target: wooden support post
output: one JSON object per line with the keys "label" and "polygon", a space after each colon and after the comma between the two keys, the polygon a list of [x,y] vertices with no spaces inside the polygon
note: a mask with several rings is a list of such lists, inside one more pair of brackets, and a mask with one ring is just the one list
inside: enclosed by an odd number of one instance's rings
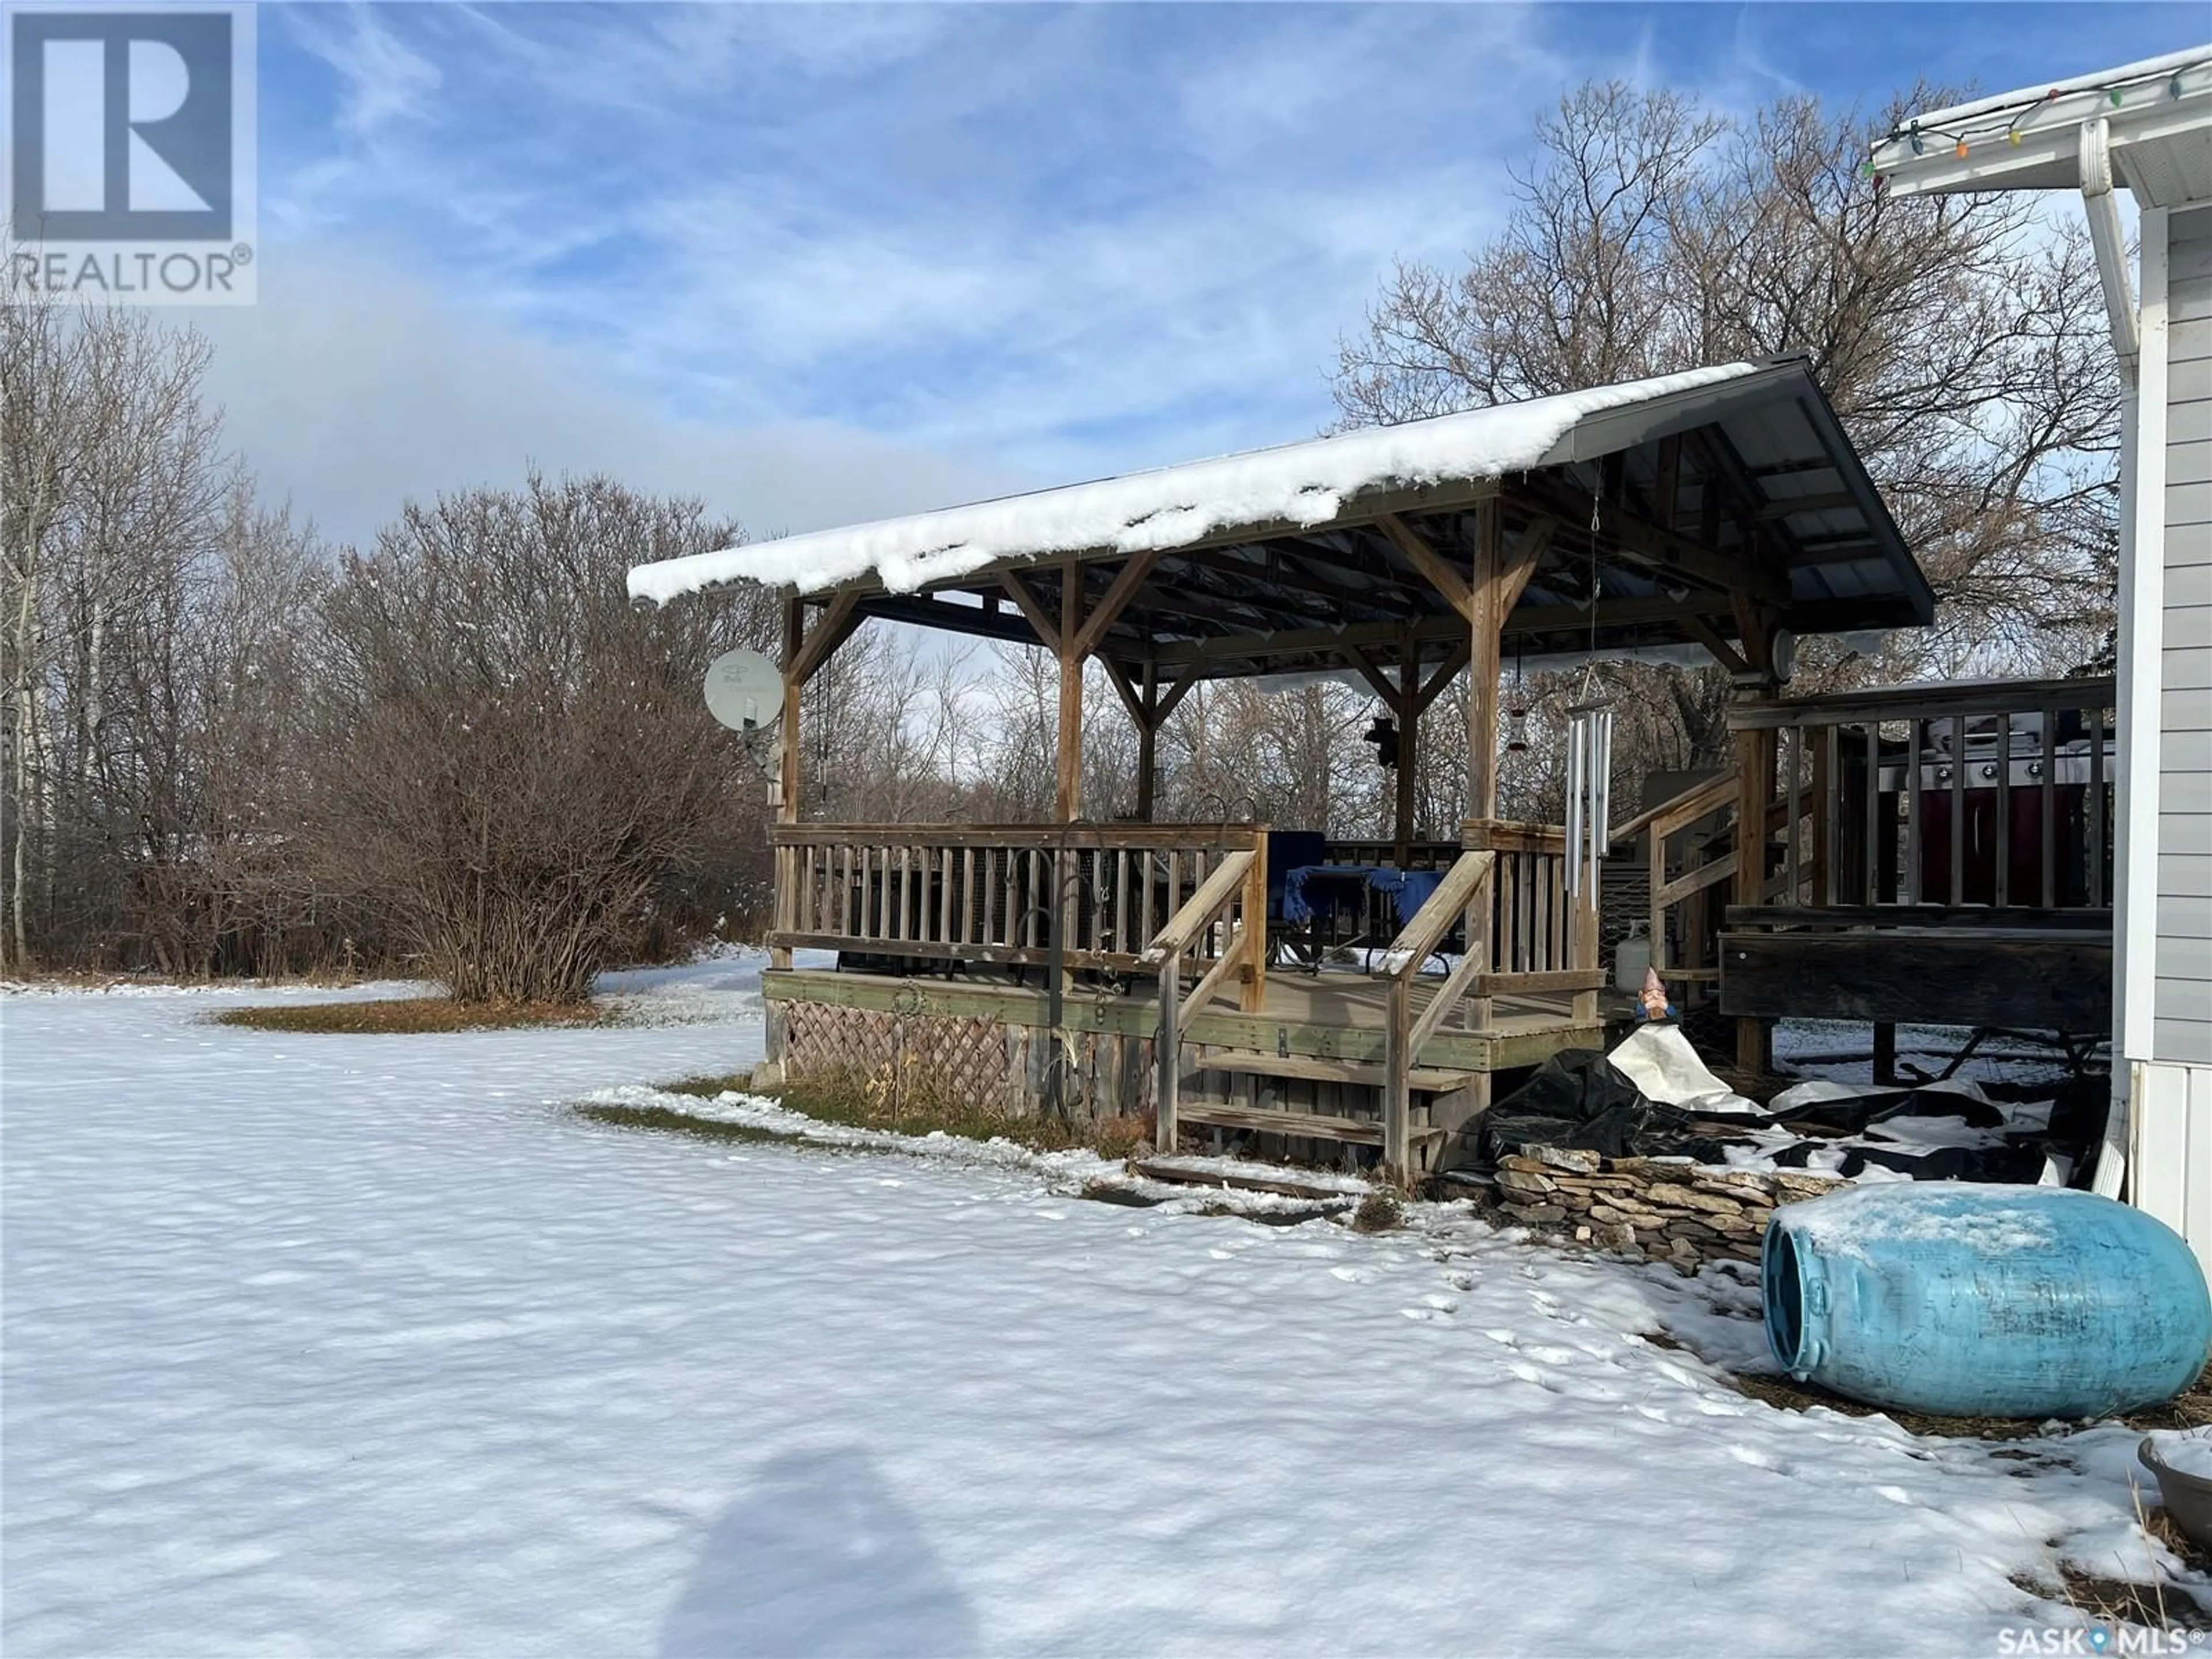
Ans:
{"label": "wooden support post", "polygon": [[1469,785],[1467,817],[1488,820],[1498,817],[1498,688],[1501,661],[1499,617],[1496,608],[1503,586],[1503,532],[1500,501],[1493,495],[1477,505],[1477,541],[1472,582],[1471,636],[1468,710]]}
{"label": "wooden support post", "polygon": [[799,821],[801,736],[801,701],[805,679],[799,675],[805,635],[805,602],[794,595],[785,601],[782,663],[784,676],[782,711],[781,715],[777,822],[789,823]]}
{"label": "wooden support post", "polygon": [[1247,966],[1243,988],[1242,1008],[1245,1012],[1256,1014],[1264,1012],[1267,957],[1267,864],[1265,827],[1255,827],[1253,860],[1247,872],[1241,903]]}
{"label": "wooden support post", "polygon": [[[797,677],[805,641],[805,601],[794,594],[787,598],[784,605],[782,665],[784,672],[783,702],[780,718],[778,784],[775,817],[779,823],[794,823],[799,821],[802,747],[801,707],[805,680]],[[791,927],[788,908],[793,898],[793,877],[785,849],[777,849],[773,860],[775,890],[771,899],[774,926],[781,931]],[[787,947],[773,947],[770,953],[770,968],[787,970],[792,965],[792,951]],[[769,1032],[769,1060],[781,1060],[781,1023]]]}
{"label": "wooden support post", "polygon": [[1411,985],[1408,977],[1394,975],[1389,981],[1385,1048],[1382,1163],[1387,1175],[1401,1181],[1409,1177],[1411,1036],[1412,1032]]}
{"label": "wooden support post", "polygon": [[1082,566],[1072,558],[1062,564],[1059,648],[1059,677],[1056,815],[1059,823],[1073,823],[1080,817],[1083,662],[1079,637],[1083,618]]}
{"label": "wooden support post", "polygon": [[[1601,967],[1601,912],[1600,897],[1595,881],[1587,882],[1575,896],[1573,957],[1570,966],[1586,969]],[[1572,1000],[1572,1017],[1583,1024],[1595,1024],[1598,1020],[1598,991],[1594,988],[1576,993]]]}
{"label": "wooden support post", "polygon": [[[1747,731],[1735,733],[1738,794],[1735,840],[1735,869],[1734,889],[1738,903],[1759,904],[1765,884],[1767,805],[1772,793],[1774,748],[1771,732]],[[1757,1075],[1772,1071],[1771,1025],[1766,1019],[1746,1017],[1737,1021],[1737,1064],[1741,1070]]]}
{"label": "wooden support post", "polygon": [[1873,1024],[1873,1053],[1872,1081],[1877,1085],[1893,1085],[1897,1081],[1897,1028],[1894,1022],[1877,1021]]}
{"label": "wooden support post", "polygon": [[1151,823],[1154,817],[1157,785],[1157,741],[1159,721],[1157,665],[1148,659],[1143,665],[1140,705],[1137,722],[1139,729],[1139,752],[1135,815],[1139,821]]}
{"label": "wooden support post", "polygon": [[[1494,496],[1478,503],[1476,545],[1473,572],[1468,702],[1468,816],[1487,825],[1498,817],[1498,691],[1501,662],[1501,604],[1509,579],[1504,567],[1502,503]],[[1492,922],[1498,884],[1494,883],[1476,896],[1465,921],[1467,950],[1482,961],[1487,972],[1496,966]],[[1492,999],[1478,998],[1474,1012],[1480,1028],[1488,1029],[1493,1012]]]}
{"label": "wooden support post", "polygon": [[1169,951],[1160,967],[1158,982],[1159,1026],[1155,1039],[1156,1083],[1154,1142],[1162,1154],[1173,1155],[1177,1150],[1177,1114],[1180,1063],[1180,1024],[1178,1004],[1183,951],[1179,948]]}
{"label": "wooden support post", "polygon": [[1417,802],[1421,683],[1417,642],[1408,638],[1403,648],[1398,684],[1399,696],[1394,708],[1400,727],[1395,784],[1395,862],[1401,870],[1408,865]]}
{"label": "wooden support post", "polygon": [[[805,603],[793,593],[784,600],[782,659],[783,697],[779,725],[775,821],[785,823],[798,823],[800,801],[801,708],[804,680],[795,677],[805,639]],[[792,929],[796,883],[791,849],[778,848],[772,852],[771,927],[778,933]],[[785,1058],[787,1036],[781,1003],[768,1002],[763,1056],[770,1066],[781,1069]],[[787,946],[771,946],[769,969],[787,971],[793,965],[793,952]]]}

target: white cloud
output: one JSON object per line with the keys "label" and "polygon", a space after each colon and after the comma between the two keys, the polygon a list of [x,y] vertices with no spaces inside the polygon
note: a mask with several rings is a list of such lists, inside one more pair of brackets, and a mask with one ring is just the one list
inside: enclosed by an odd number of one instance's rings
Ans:
{"label": "white cloud", "polygon": [[1502,8],[1147,11],[1102,8],[685,8],[645,10],[490,7],[288,14],[289,37],[338,72],[347,94],[334,127],[263,145],[274,216],[294,243],[264,250],[259,313],[212,320],[234,434],[263,473],[341,535],[362,535],[408,495],[515,477],[525,465],[606,468],[647,488],[702,492],[760,532],[799,528],[1308,435],[1331,417],[1325,373],[1395,258],[1453,260],[1489,228],[1504,178],[1495,162],[1567,76],[1526,12]]}
{"label": "white cloud", "polygon": [[1036,482],[997,468],[818,420],[792,420],[740,428],[683,421],[612,383],[588,355],[532,340],[452,304],[398,269],[363,257],[280,250],[267,257],[258,307],[201,313],[195,320],[216,346],[209,391],[227,410],[227,432],[273,496],[287,496],[334,539],[365,540],[407,500],[484,484],[514,486],[532,464],[550,472],[605,471],[642,490],[700,495],[758,537],[945,505]]}
{"label": "white cloud", "polygon": [[334,70],[342,82],[343,100],[338,111],[341,125],[357,137],[368,137],[397,122],[425,118],[443,79],[437,64],[412,49],[380,21],[373,10],[357,1],[343,7],[289,7],[283,11],[296,41]]}

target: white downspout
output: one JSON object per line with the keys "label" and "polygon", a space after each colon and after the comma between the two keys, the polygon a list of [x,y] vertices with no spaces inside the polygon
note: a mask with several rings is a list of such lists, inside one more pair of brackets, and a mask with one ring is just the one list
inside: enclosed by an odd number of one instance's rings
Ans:
{"label": "white downspout", "polygon": [[2081,187],[2122,382],[2117,724],[2123,738],[2117,769],[2116,881],[2114,896],[2114,1022],[2110,1103],[2093,1182],[2097,1193],[2118,1198],[2124,1187],[2130,1133],[2133,1060],[2150,1057],[2155,987],[2157,854],[2162,635],[2165,351],[2165,213],[2145,212],[2141,234],[2146,291],[2141,313],[2131,291],[2114,185],[2107,122],[2101,118],[2083,123],[2078,141]]}
{"label": "white downspout", "polygon": [[2125,245],[2114,188],[2107,119],[2100,118],[2084,122],[2079,134],[2080,185],[2106,303],[2112,340],[2119,362],[2124,391],[2133,392],[2139,377],[2140,339],[2137,311],[2127,270]]}

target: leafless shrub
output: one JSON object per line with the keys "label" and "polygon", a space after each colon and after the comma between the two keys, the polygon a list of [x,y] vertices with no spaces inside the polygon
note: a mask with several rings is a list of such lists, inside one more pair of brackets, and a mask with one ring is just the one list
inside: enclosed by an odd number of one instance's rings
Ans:
{"label": "leafless shrub", "polygon": [[301,805],[303,848],[321,878],[374,903],[432,975],[461,1001],[561,1002],[582,998],[599,966],[628,956],[724,840],[758,842],[763,793],[733,737],[714,726],[698,694],[700,668],[722,647],[763,634],[764,595],[646,611],[627,603],[623,577],[629,564],[702,551],[735,538],[694,502],[648,500],[601,478],[553,484],[534,476],[521,492],[477,491],[406,510],[368,556],[347,559],[328,601],[329,654],[314,696],[319,762]]}

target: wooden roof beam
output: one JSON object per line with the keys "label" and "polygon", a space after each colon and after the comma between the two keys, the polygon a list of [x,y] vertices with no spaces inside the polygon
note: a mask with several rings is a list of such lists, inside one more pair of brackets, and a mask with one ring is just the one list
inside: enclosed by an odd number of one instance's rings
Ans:
{"label": "wooden roof beam", "polygon": [[[1455,650],[1468,641],[1468,623],[1455,612],[1438,612],[1408,623],[1375,623],[1283,630],[1257,634],[1218,634],[1203,640],[1166,642],[1154,651],[1154,659],[1164,666],[1255,660],[1326,653],[1348,668],[1358,666],[1349,653],[1358,647],[1387,647],[1408,639],[1425,644],[1441,643]],[[1697,594],[1680,603],[1658,595],[1598,600],[1594,618],[1601,628],[1664,623],[1680,625],[1685,617],[1731,617],[1734,601],[1725,594]],[[1518,608],[1506,618],[1502,631],[1508,634],[1586,633],[1593,621],[1592,609],[1578,605]]]}
{"label": "wooden roof beam", "polygon": [[1039,643],[1032,629],[1010,612],[943,602],[910,595],[872,594],[860,600],[857,610],[860,616],[971,635],[997,641],[1028,646]]}
{"label": "wooden roof beam", "polygon": [[[1599,537],[1609,537],[1620,552],[1651,571],[1668,574],[1727,592],[1746,586],[1776,587],[1771,577],[1748,560],[1733,561],[1677,531],[1663,529],[1632,512],[1617,500],[1609,513],[1601,514]],[[1531,495],[1544,499],[1563,515],[1572,510],[1573,503],[1558,489],[1531,480],[1527,488]]]}
{"label": "wooden roof beam", "polygon": [[787,684],[803,687],[838,646],[848,638],[861,619],[855,611],[860,594],[855,588],[842,588],[832,593],[812,627],[806,629],[784,669]]}
{"label": "wooden roof beam", "polygon": [[1040,641],[1057,654],[1060,648],[1060,629],[1025,578],[1010,569],[1001,573],[1000,579],[1002,585],[1031,626]]}
{"label": "wooden roof beam", "polygon": [[1403,714],[1404,690],[1371,655],[1364,646],[1352,646],[1346,651],[1352,665],[1385,704],[1395,713]]}
{"label": "wooden roof beam", "polygon": [[1417,530],[1394,512],[1379,514],[1376,521],[1398,550],[1471,626],[1480,623],[1477,598],[1468,580],[1442,556]]}
{"label": "wooden roof beam", "polygon": [[[1239,560],[1207,561],[1205,568],[1250,583],[1276,584],[1329,601],[1335,608],[1358,607],[1376,612],[1376,620],[1407,616],[1407,610],[1384,602],[1385,595],[1376,591],[1382,584],[1358,586],[1332,583],[1311,572],[1301,562],[1271,544],[1273,558],[1267,566]],[[1398,583],[1387,584],[1392,596],[1414,591]]]}
{"label": "wooden roof beam", "polygon": [[1228,611],[1242,612],[1265,624],[1278,614],[1288,620],[1320,625],[1341,617],[1341,606],[1316,595],[1314,603],[1302,603],[1294,594],[1255,595],[1250,580],[1237,586],[1190,580],[1191,576],[1221,574],[1212,567],[1187,562],[1178,573],[1155,578],[1148,590],[1150,603],[1143,609],[1147,615],[1165,600],[1179,611]]}
{"label": "wooden roof beam", "polygon": [[[1115,576],[1079,631],[1073,653],[1078,659],[1091,654],[1164,556],[1156,550],[1133,556]],[[1081,580],[1080,566],[1072,568],[1066,579]]]}

